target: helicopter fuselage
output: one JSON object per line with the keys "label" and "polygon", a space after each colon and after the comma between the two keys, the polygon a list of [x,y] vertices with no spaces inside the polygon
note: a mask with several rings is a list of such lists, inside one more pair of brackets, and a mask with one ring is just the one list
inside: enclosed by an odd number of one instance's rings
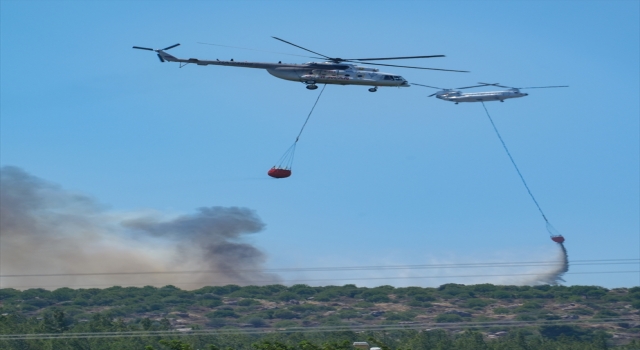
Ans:
{"label": "helicopter fuselage", "polygon": [[338,64],[338,65],[329,63],[324,67],[315,63],[308,63],[306,67],[287,67],[267,69],[268,73],[278,78],[293,81],[302,82],[308,84],[327,84],[350,85],[362,85],[380,87],[380,86],[393,87],[406,87],[410,86],[408,82],[400,76],[389,73],[383,73],[375,69],[360,67],[353,65]]}
{"label": "helicopter fuselage", "polygon": [[518,98],[528,96],[528,94],[520,92],[518,89],[509,89],[511,90],[499,91],[480,92],[464,93],[455,90],[438,92],[435,96],[436,98],[456,103],[465,102],[478,102],[499,101],[503,102],[505,99]]}
{"label": "helicopter fuselage", "polygon": [[311,62],[303,64],[272,63],[258,62],[250,62],[215,60],[203,60],[194,58],[184,59],[175,57],[161,50],[157,50],[158,54],[164,61],[173,62],[179,62],[183,66],[187,64],[229,66],[247,68],[265,69],[270,74],[278,78],[291,81],[301,82],[307,85],[308,88],[313,89],[319,84],[356,85],[361,85],[377,87],[409,87],[410,85],[407,80],[400,76],[389,73],[385,73],[381,72],[377,69],[362,67],[351,64],[344,64],[329,62]]}

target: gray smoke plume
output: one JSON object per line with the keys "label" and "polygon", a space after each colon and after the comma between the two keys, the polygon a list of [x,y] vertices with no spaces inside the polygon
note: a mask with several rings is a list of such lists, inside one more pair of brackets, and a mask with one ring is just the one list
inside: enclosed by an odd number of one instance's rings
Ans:
{"label": "gray smoke plume", "polygon": [[[232,207],[202,207],[194,214],[172,217],[159,213],[117,213],[108,211],[91,198],[70,192],[15,167],[1,167],[0,175],[0,288],[20,288],[39,287],[51,289],[59,287],[106,287],[116,285],[175,285],[182,288],[191,289],[209,285],[242,284],[268,284],[280,282],[277,276],[263,272],[262,267],[267,257],[259,249],[243,241],[246,235],[260,232],[265,226],[251,209]],[[151,272],[142,275],[137,272]]]}

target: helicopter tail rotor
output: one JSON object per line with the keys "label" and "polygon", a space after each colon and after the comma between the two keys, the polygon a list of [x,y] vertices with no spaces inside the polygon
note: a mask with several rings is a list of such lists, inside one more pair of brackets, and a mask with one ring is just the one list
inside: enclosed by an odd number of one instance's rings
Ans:
{"label": "helicopter tail rotor", "polygon": [[176,47],[180,45],[179,43],[178,43],[162,49],[156,49],[144,47],[134,46],[131,48],[138,49],[152,51],[158,52],[161,51],[165,51]]}
{"label": "helicopter tail rotor", "polygon": [[[156,52],[159,59],[161,63],[167,62],[166,61],[163,57],[164,51],[174,48],[180,45],[179,43],[178,43],[162,49],[156,49],[144,47],[134,46],[132,47],[135,49],[145,50],[152,51]],[[165,54],[167,56],[172,57],[171,55]]]}
{"label": "helicopter tail rotor", "polygon": [[161,49],[161,51],[165,51],[176,47],[181,45],[178,43],[173,45],[172,45],[168,47]]}

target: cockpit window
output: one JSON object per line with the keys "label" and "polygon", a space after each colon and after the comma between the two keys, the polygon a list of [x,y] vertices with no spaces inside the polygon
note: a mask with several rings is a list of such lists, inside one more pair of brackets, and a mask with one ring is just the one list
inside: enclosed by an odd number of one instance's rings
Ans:
{"label": "cockpit window", "polygon": [[392,76],[386,75],[384,76],[384,80],[394,80]]}
{"label": "cockpit window", "polygon": [[394,80],[401,81],[403,80],[402,77],[398,76],[393,76]]}

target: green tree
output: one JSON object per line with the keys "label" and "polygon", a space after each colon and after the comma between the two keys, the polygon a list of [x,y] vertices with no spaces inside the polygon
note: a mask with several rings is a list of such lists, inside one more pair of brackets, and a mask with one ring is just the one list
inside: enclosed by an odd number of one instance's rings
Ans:
{"label": "green tree", "polygon": [[257,328],[266,326],[267,324],[264,319],[263,319],[259,317],[252,317],[246,322]]}
{"label": "green tree", "polygon": [[162,318],[160,321],[160,323],[159,328],[162,330],[167,330],[171,329],[171,325],[169,320],[166,318]]}
{"label": "green tree", "polygon": [[45,333],[61,333],[68,330],[68,321],[65,316],[64,312],[59,310],[54,310],[53,312],[45,314],[42,320],[42,328]]}
{"label": "green tree", "polygon": [[171,350],[194,350],[193,346],[187,343],[183,342],[179,340],[160,340],[159,343],[167,347]]}
{"label": "green tree", "polygon": [[252,347],[257,350],[295,350],[295,347],[286,345],[286,344],[277,341],[273,342],[264,340],[260,342],[252,344]]}
{"label": "green tree", "polygon": [[391,349],[387,344],[380,340],[372,336],[371,336],[367,338],[367,340],[368,342],[373,344],[379,347],[383,350],[391,350]]}
{"label": "green tree", "polygon": [[547,325],[540,327],[540,334],[546,338],[557,339],[564,337],[576,339],[580,339],[585,337],[591,333],[574,326],[568,325]]}
{"label": "green tree", "polygon": [[456,349],[463,350],[484,350],[489,348],[486,342],[485,342],[481,333],[471,331],[467,329],[461,336],[456,339],[455,343]]}
{"label": "green tree", "polygon": [[143,330],[147,331],[151,329],[152,325],[152,321],[147,317],[148,318],[144,318],[140,323],[143,329]]}
{"label": "green tree", "polygon": [[462,322],[463,318],[459,315],[455,314],[439,314],[434,320],[438,323],[449,323]]}
{"label": "green tree", "polygon": [[314,344],[307,340],[304,340],[299,343],[299,345],[300,349],[305,350],[323,350],[321,347]]}

